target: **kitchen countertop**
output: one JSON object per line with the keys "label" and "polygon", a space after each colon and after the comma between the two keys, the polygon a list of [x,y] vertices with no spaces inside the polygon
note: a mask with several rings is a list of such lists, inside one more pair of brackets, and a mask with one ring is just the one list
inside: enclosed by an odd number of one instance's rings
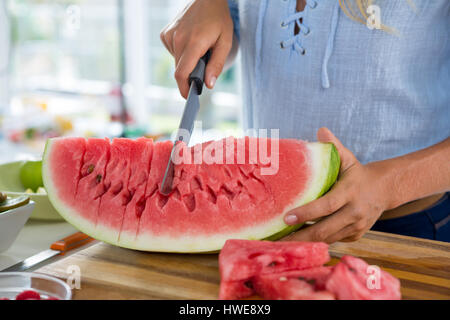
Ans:
{"label": "kitchen countertop", "polygon": [[[79,278],[79,287],[72,290],[74,299],[218,299],[220,279],[217,254],[176,254],[144,252],[117,247],[102,242],[98,242],[42,267],[35,271],[65,279],[72,280],[73,267],[77,267]],[[343,255],[352,255],[363,259],[371,265],[376,265],[400,279],[403,299],[450,299],[450,244],[441,242],[378,232],[369,231],[359,241],[346,243],[340,242],[330,245],[331,265],[336,264]]]}
{"label": "kitchen countertop", "polygon": [[11,247],[7,251],[0,253],[0,271],[31,256],[49,248],[52,243],[60,239],[72,234],[77,231],[76,229],[66,222],[62,221],[57,221],[55,222],[51,221],[33,220],[29,219],[24,227],[20,232],[17,238]]}

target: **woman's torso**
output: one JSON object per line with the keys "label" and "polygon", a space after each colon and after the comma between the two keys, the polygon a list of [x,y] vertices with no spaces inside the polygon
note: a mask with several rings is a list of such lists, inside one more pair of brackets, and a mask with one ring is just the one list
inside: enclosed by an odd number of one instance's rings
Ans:
{"label": "woman's torso", "polygon": [[[397,30],[398,36],[379,30],[371,30],[347,17],[339,7],[337,0],[325,0],[309,1],[303,12],[303,27],[292,46],[288,40],[294,36],[294,22],[283,27],[282,22],[296,11],[297,0],[238,0],[240,45],[242,60],[244,107],[244,124],[247,128],[260,129],[280,129],[280,137],[314,140],[318,127],[327,126],[364,163],[398,156],[428,147],[450,136],[450,0],[420,1],[414,1],[417,11],[410,7],[407,0],[397,1],[382,0],[376,1],[381,10],[381,20],[384,24]],[[287,44],[284,48],[279,44],[283,41]]]}
{"label": "woman's torso", "polygon": [[[380,30],[371,30],[366,26],[352,20],[343,13],[336,0],[308,0],[304,10],[299,34],[291,46],[295,23],[282,25],[288,17],[296,12],[297,0],[229,0],[237,30],[240,36],[244,106],[243,120],[245,128],[260,129],[280,129],[280,137],[316,140],[315,134],[320,127],[327,126],[363,163],[395,157],[428,147],[450,137],[450,0],[415,0],[416,11],[405,1],[378,0],[380,9],[382,23],[396,30],[396,35]],[[439,195],[406,205],[382,216],[393,217],[421,210],[437,199]],[[281,41],[288,44],[282,49]]]}

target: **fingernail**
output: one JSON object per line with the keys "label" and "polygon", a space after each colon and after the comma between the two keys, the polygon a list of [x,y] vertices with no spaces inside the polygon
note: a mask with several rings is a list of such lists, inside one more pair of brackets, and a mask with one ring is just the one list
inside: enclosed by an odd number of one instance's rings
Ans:
{"label": "fingernail", "polygon": [[216,82],[217,78],[214,76],[212,76],[209,83],[210,87],[213,88]]}
{"label": "fingernail", "polygon": [[296,215],[289,215],[285,217],[285,220],[286,224],[290,225],[295,224],[298,222],[298,219]]}

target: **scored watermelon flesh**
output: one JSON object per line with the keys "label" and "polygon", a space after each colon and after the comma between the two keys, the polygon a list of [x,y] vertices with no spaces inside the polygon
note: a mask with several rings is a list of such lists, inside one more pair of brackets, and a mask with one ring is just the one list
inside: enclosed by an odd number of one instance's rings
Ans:
{"label": "scored watermelon flesh", "polygon": [[135,144],[129,144],[125,139],[114,139],[110,148],[110,160],[107,164],[104,177],[102,177],[104,188],[104,194],[101,195],[99,203],[97,223],[97,228],[117,228],[118,225],[121,231],[123,219],[127,205],[131,201],[132,195],[128,186],[131,174],[131,149]]}
{"label": "scored watermelon flesh", "polygon": [[326,290],[325,287],[326,282],[334,267],[321,266],[302,270],[297,270],[273,274],[261,275],[256,276],[252,282],[255,291],[263,298],[269,300],[335,300],[334,294]]}
{"label": "scored watermelon flesh", "polygon": [[151,162],[153,154],[153,141],[149,139],[141,138],[136,140],[136,143],[131,145],[131,153],[137,155],[136,160],[131,162],[130,169],[131,169],[129,182],[128,183],[128,188],[132,196],[130,201],[126,206],[122,221],[122,226],[119,235],[118,241],[128,237],[128,241],[134,241],[136,233],[139,227],[140,219],[146,206],[148,179],[151,166]]}
{"label": "scored watermelon flesh", "polygon": [[[175,166],[173,192],[168,196],[162,195],[159,190],[172,147],[171,141],[153,143],[151,139],[115,139],[111,142],[107,139],[57,138],[48,140],[43,163],[43,179],[51,202],[66,220],[82,231],[96,238],[113,244],[136,249],[154,251],[195,252],[218,250],[228,238],[249,238],[258,239],[282,235],[283,230],[292,231],[295,227],[285,226],[283,219],[284,213],[293,208],[315,199],[325,192],[335,181],[339,167],[339,160],[332,144],[308,143],[298,140],[279,140],[278,154],[279,164],[276,174],[263,176],[262,171],[272,165],[251,158],[249,150],[253,144],[259,147],[262,139],[246,137],[242,139],[230,138],[203,144],[201,149],[194,147],[182,149],[182,154],[194,157],[208,150],[218,150],[225,145],[234,147],[234,153],[215,156],[223,158],[223,164],[179,164]],[[241,144],[244,148],[245,164],[236,164]],[[272,140],[265,139],[269,152]],[[229,159],[234,160],[233,164],[226,163]]]}
{"label": "scored watermelon flesh", "polygon": [[[100,201],[101,196],[105,193],[104,177],[105,177],[106,166],[110,157],[110,148],[109,141],[105,139],[90,139],[85,143],[84,147],[81,146],[82,140],[76,139],[84,156],[79,157],[79,150],[73,148],[73,152],[77,155],[75,158],[71,152],[70,159],[54,159],[64,164],[58,169],[63,174],[55,175],[60,180],[57,185],[62,185],[66,184],[65,179],[67,176],[72,177],[78,177],[77,187],[74,196],[75,201],[71,205],[77,207],[80,214],[84,219],[91,219],[94,224],[97,224]],[[71,199],[71,195],[67,194],[67,199]],[[74,160],[75,162],[71,168],[70,165]],[[65,172],[70,173],[70,175],[63,173]],[[74,147],[70,145],[66,147]]]}
{"label": "scored watermelon flesh", "polygon": [[291,270],[301,270],[321,266],[329,261],[328,245],[324,243],[300,242],[280,242],[237,240],[228,240],[223,247],[219,256],[219,265],[221,277],[220,299],[237,299],[247,297],[254,293],[253,286],[254,277],[280,273]]}

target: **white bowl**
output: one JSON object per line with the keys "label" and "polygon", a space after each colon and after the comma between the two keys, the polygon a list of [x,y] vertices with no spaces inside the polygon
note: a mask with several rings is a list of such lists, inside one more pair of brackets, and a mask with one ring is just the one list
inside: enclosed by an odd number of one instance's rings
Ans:
{"label": "white bowl", "polygon": [[19,233],[29,218],[34,208],[35,204],[32,200],[28,204],[0,213],[0,252],[8,250],[11,246],[17,237]]}
{"label": "white bowl", "polygon": [[30,290],[30,289],[39,293],[43,299],[47,299],[50,297],[54,297],[60,300],[70,300],[72,295],[70,287],[62,280],[44,274],[25,272],[0,272],[0,298],[14,299],[18,294],[26,290]]}

